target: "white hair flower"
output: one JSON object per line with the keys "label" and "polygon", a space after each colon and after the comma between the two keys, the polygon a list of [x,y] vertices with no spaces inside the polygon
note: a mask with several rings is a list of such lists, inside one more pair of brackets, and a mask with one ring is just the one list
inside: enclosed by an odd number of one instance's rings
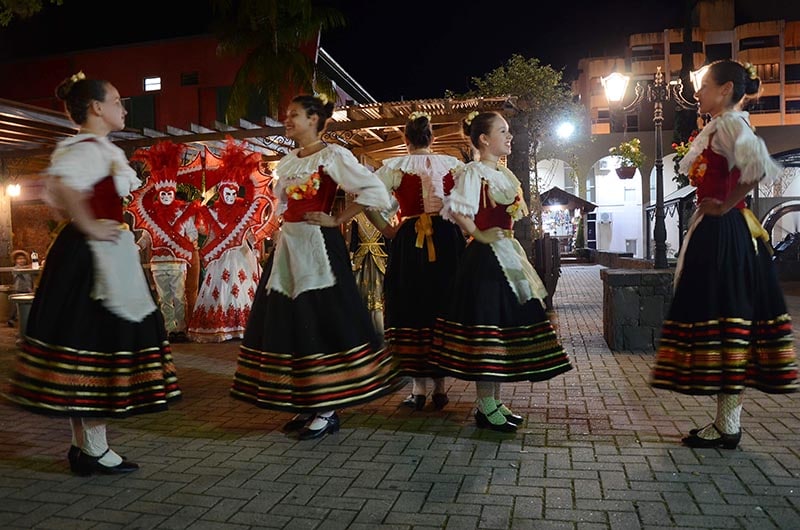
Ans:
{"label": "white hair flower", "polygon": [[432,116],[428,113],[423,111],[415,111],[408,115],[408,121],[414,121],[420,118],[424,117],[428,119],[430,121]]}
{"label": "white hair flower", "polygon": [[471,111],[467,116],[464,121],[469,127],[476,116],[478,116],[479,112],[477,111]]}

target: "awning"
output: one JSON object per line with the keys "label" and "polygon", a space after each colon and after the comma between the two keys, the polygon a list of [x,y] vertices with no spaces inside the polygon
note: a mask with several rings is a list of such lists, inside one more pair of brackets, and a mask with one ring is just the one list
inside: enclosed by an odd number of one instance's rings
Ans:
{"label": "awning", "polygon": [[568,192],[556,186],[540,194],[541,203],[543,208],[557,206],[571,210],[579,209],[584,213],[592,212],[598,206],[594,204]]}

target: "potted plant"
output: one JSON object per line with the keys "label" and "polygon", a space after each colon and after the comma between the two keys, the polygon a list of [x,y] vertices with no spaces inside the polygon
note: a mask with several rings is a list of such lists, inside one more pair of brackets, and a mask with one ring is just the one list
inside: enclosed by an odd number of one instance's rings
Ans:
{"label": "potted plant", "polygon": [[645,161],[645,157],[642,152],[639,138],[632,138],[631,140],[622,142],[618,146],[609,148],[609,154],[618,157],[621,165],[616,170],[619,177],[625,179],[632,178],[635,174],[636,169],[641,167]]}
{"label": "potted plant", "polygon": [[694,130],[689,137],[687,142],[683,142],[679,143],[673,142],[671,147],[675,150],[676,154],[673,159],[675,176],[672,178],[677,184],[679,189],[689,184],[689,180],[688,176],[680,172],[680,162],[689,151],[692,143],[699,131]]}

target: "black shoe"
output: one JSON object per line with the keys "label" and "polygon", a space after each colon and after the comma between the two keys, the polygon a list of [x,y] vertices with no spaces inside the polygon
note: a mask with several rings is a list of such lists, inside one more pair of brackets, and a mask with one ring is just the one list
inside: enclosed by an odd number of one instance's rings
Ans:
{"label": "black shoe", "polygon": [[[518,426],[506,420],[504,424],[494,424],[490,422],[486,414],[476,410],[475,415],[476,425],[480,428],[486,428],[500,432],[504,432],[509,433],[516,432]],[[490,415],[495,413],[495,409]]]}
{"label": "black shoe", "polygon": [[432,399],[434,406],[434,410],[441,410],[449,403],[449,399],[447,395],[443,393],[432,393]]}
{"label": "black shoe", "polygon": [[307,427],[303,428],[298,434],[298,440],[305,440],[316,439],[324,436],[327,432],[332,434],[338,432],[340,427],[339,419],[337,414],[333,413],[332,415],[326,418],[315,416],[315,420],[317,418],[323,419],[327,422],[326,425],[319,429],[313,430]]}
{"label": "black shoe", "polygon": [[78,473],[78,461],[81,450],[78,446],[71,445],[67,455],[70,466],[70,470],[74,473]]}
{"label": "black shoe", "polygon": [[138,464],[125,460],[115,466],[105,466],[98,461],[109,451],[107,449],[106,452],[96,458],[82,451],[81,450],[76,463],[76,473],[81,476],[88,476],[93,473],[108,474],[119,474],[132,472],[140,468]]}
{"label": "black shoe", "polygon": [[423,410],[426,402],[426,395],[415,395],[411,394],[401,403],[404,405],[413,408],[418,411]]}
{"label": "black shoe", "polygon": [[180,331],[175,333],[175,335],[174,342],[179,343],[185,343],[189,341],[188,337],[186,333],[182,331]]}
{"label": "black shoe", "polygon": [[283,425],[282,430],[285,432],[289,432],[298,431],[304,427],[314,416],[313,414],[298,414],[297,416]]}
{"label": "black shoe", "polygon": [[[505,417],[507,422],[511,423],[517,426],[521,425],[525,419],[521,416],[513,413],[514,412],[509,412],[508,414],[501,412]],[[498,408],[502,406],[502,403],[497,403]]]}
{"label": "black shoe", "polygon": [[714,423],[712,425],[719,435],[719,438],[711,439],[706,439],[699,436],[700,429],[694,429],[690,431],[690,435],[682,439],[682,443],[687,446],[693,448],[715,448],[719,447],[727,449],[735,449],[738,445],[741,439],[741,430],[734,434],[727,434],[720,431]]}

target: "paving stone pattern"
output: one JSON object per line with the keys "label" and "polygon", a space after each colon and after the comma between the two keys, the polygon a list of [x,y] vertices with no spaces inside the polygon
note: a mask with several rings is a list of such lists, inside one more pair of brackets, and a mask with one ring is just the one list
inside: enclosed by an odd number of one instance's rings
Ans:
{"label": "paving stone pattern", "polygon": [[[366,405],[341,411],[342,431],[318,441],[296,441],[278,431],[289,415],[260,409],[231,399],[228,395],[239,343],[174,345],[175,358],[185,398],[167,412],[110,422],[109,439],[116,450],[142,465],[140,470],[127,476],[76,477],[69,472],[65,454],[69,445],[68,421],[37,416],[0,401],[0,529],[86,529],[238,529],[261,528],[302,529],[659,529],[663,528],[800,529],[800,394],[773,396],[754,391],[745,394],[743,443],[735,451],[681,447],[680,438],[689,428],[710,422],[716,407],[712,398],[685,396],[648,387],[652,352],[609,350],[603,338],[601,265],[564,265],[554,300],[553,321],[576,369],[549,382],[504,384],[504,400],[528,419],[514,436],[478,430],[473,423],[474,385],[448,379],[449,404],[444,411],[413,411],[400,405],[410,387]],[[0,329],[0,374],[5,382],[15,353],[15,329]],[[785,287],[794,318],[800,318],[800,287],[796,284]]]}

